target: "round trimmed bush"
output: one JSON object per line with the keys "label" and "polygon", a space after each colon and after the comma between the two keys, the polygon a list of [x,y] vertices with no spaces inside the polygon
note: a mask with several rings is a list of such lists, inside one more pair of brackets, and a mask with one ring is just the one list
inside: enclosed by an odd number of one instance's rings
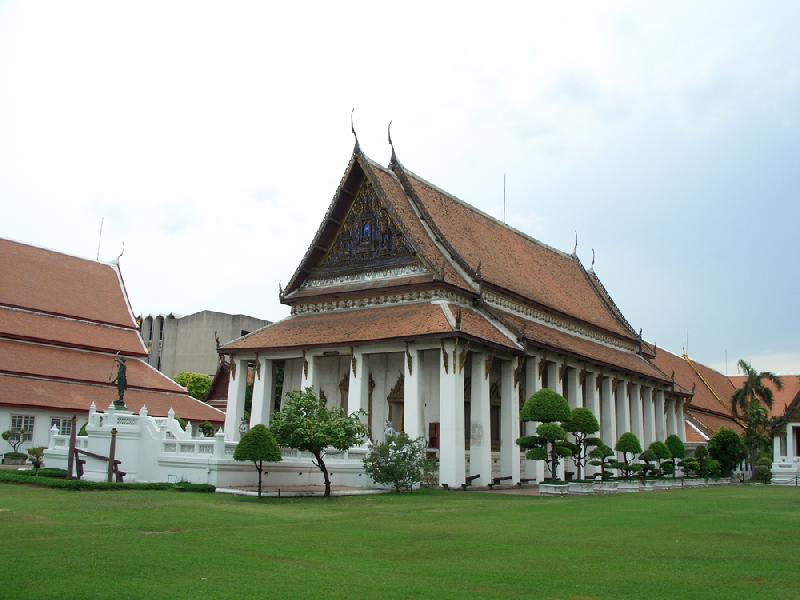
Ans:
{"label": "round trimmed bush", "polygon": [[567,400],[561,395],[554,391],[547,388],[543,388],[528,398],[523,407],[520,416],[523,421],[538,421],[543,423],[564,422],[570,418],[570,410]]}

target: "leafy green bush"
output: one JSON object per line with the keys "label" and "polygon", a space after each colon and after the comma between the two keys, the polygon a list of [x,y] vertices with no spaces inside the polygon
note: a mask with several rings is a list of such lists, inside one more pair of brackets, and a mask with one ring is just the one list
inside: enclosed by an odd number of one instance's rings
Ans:
{"label": "leafy green bush", "polygon": [[172,490],[196,492],[215,492],[215,486],[207,484],[194,484],[183,482],[174,484],[157,482],[153,483],[130,483],[100,482],[84,480],[70,480],[37,476],[30,474],[12,471],[0,471],[0,482],[26,484],[43,487],[72,490]]}
{"label": "leafy green bush", "polygon": [[201,432],[203,436],[208,437],[213,437],[215,433],[215,428],[211,423],[207,421],[202,421],[198,426],[199,431]]}
{"label": "leafy green bush", "polygon": [[771,482],[772,476],[771,465],[772,467],[772,458],[767,454],[761,454],[757,460],[753,475],[754,480],[767,484]]}
{"label": "leafy green bush", "polygon": [[77,434],[79,436],[88,436],[87,430],[86,430],[88,423],[89,422],[84,422]]}
{"label": "leafy green bush", "polygon": [[425,459],[425,442],[424,438],[411,439],[406,433],[402,432],[387,438],[385,442],[376,443],[371,446],[370,451],[363,461],[365,473],[378,483],[392,485],[397,492],[413,489],[413,485],[422,481],[424,475]]}
{"label": "leafy green bush", "polygon": [[665,444],[670,451],[673,477],[675,477],[677,473],[677,467],[682,466],[681,460],[685,458],[685,447],[683,441],[676,435],[672,434],[665,439]]}
{"label": "leafy green bush", "polygon": [[537,421],[542,422],[537,426],[536,435],[520,437],[517,442],[521,449],[526,450],[526,459],[531,460],[544,460],[552,476],[557,478],[557,470],[561,457],[572,456],[572,450],[566,442],[566,432],[559,422],[567,422],[571,415],[567,401],[564,397],[552,390],[544,388],[532,395],[525,403],[521,412],[522,421]]}
{"label": "leafy green bush", "polygon": [[37,472],[38,477],[45,477],[61,479],[65,479],[67,474],[66,470],[62,469],[52,468],[40,468]]}
{"label": "leafy green bush", "polygon": [[747,457],[747,450],[740,436],[735,432],[729,429],[723,427],[712,436],[708,444],[708,451],[711,456],[719,462],[720,470],[723,476],[730,477],[737,465]]}
{"label": "leafy green bush", "polygon": [[603,442],[598,438],[591,436],[599,431],[600,427],[596,417],[589,409],[579,407],[572,410],[568,421],[562,424],[563,428],[574,437],[574,442],[565,443],[572,451],[572,460],[575,466],[577,479],[583,479],[583,470],[589,457],[590,448],[595,447]]}
{"label": "leafy green bush", "polygon": [[607,480],[606,469],[612,468],[612,462],[614,455],[614,451],[608,446],[601,442],[589,453],[591,459],[590,464],[594,466],[599,466],[601,470],[601,479]]}
{"label": "leafy green bush", "polygon": [[11,451],[13,452],[8,452],[3,455],[5,459],[27,459],[27,454],[25,453],[19,452],[15,452]]}
{"label": "leafy green bush", "polygon": [[189,372],[181,372],[175,376],[174,381],[180,385],[186,388],[190,396],[200,400],[205,400],[210,390],[212,383],[212,378],[205,374]]}
{"label": "leafy green bush", "polygon": [[521,420],[526,421],[536,421],[544,423],[561,422],[566,422],[570,417],[570,410],[567,402],[562,395],[548,388],[543,388],[527,399],[522,409],[520,416]]}

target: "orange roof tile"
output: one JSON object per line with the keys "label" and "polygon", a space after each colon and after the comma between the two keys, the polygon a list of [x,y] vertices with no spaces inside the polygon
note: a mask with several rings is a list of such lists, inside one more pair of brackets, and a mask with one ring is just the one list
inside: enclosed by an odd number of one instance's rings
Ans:
{"label": "orange roof tile", "polygon": [[575,257],[560,252],[528,237],[480,212],[415,175],[408,174],[414,192],[442,235],[469,267],[469,272],[475,273],[480,265],[481,279],[544,306],[628,338],[636,337],[625,323],[621,323]]}
{"label": "orange roof tile", "polygon": [[131,314],[117,268],[112,265],[80,258],[0,238],[0,304],[21,307],[135,328],[135,322]]}
{"label": "orange roof tile", "polygon": [[[456,333],[439,304],[416,303],[329,312],[300,314],[285,319],[223,346],[221,350],[272,350],[347,345],[388,340],[452,336]],[[463,308],[460,334],[498,345],[514,348],[513,342],[504,336],[481,315],[471,309]],[[455,313],[456,308],[451,306],[451,311]]]}
{"label": "orange roof tile", "polygon": [[[765,381],[766,385],[772,390],[773,396],[773,405],[770,411],[770,417],[780,417],[784,416],[787,410],[800,396],[800,376],[796,375],[782,375],[781,379],[783,383],[783,389],[778,391],[771,382]],[[728,376],[735,389],[741,388],[747,377],[740,375]]]}
{"label": "orange roof tile", "polygon": [[593,341],[566,333],[524,318],[520,316],[507,313],[499,313],[500,317],[515,329],[523,334],[525,338],[535,345],[588,359],[632,373],[643,375],[662,381],[668,381],[664,374],[641,356],[632,352],[615,349]]}
{"label": "orange roof tile", "polygon": [[[114,355],[5,339],[0,339],[0,372],[30,375],[86,382],[107,383],[112,379],[112,373],[116,373]],[[126,360],[128,386],[181,393],[186,393],[183,388],[138,358],[131,357]]]}
{"label": "orange roof tile", "polygon": [[78,347],[103,351],[119,352],[125,355],[146,356],[147,353],[138,331],[131,329],[94,323],[4,307],[0,306],[0,337],[48,342],[66,346]]}
{"label": "orange roof tile", "polygon": [[[85,384],[15,376],[0,373],[0,405],[42,408],[86,412],[93,401],[99,410],[103,410],[116,399],[116,388],[110,385]],[[151,416],[166,416],[171,407],[175,412],[176,416],[197,422],[206,420],[216,423],[224,423],[224,413],[183,393],[161,392],[131,389],[125,393],[125,402],[128,409],[137,413],[145,403]]]}

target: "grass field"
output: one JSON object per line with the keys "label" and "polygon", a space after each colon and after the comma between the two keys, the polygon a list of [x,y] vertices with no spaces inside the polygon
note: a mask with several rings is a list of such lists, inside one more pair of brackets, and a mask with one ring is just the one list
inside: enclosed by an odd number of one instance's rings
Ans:
{"label": "grass field", "polygon": [[71,492],[0,483],[0,568],[3,574],[0,597],[19,598],[73,597],[138,598],[248,597],[281,598],[441,597],[554,598],[784,598],[800,596],[800,489],[750,486],[580,498],[515,497],[495,494],[421,491],[411,494],[339,498],[255,499],[216,494],[188,494],[171,491]]}

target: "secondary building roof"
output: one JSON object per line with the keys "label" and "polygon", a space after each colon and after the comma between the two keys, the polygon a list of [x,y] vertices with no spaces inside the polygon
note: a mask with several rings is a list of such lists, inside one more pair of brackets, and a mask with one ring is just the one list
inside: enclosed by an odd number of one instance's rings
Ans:
{"label": "secondary building roof", "polygon": [[137,329],[118,266],[80,258],[0,238],[0,405],[86,411],[93,401],[100,410],[117,398],[116,388],[110,381],[115,371],[115,356],[126,356],[128,390],[124,396],[127,407],[137,412],[145,403],[151,415],[164,417],[171,407],[179,417],[194,420],[224,421],[224,413],[189,396],[186,390],[141,360],[147,352]]}
{"label": "secondary building roof", "polygon": [[[785,375],[781,377],[783,385],[783,390],[777,390],[773,384],[765,380],[765,385],[773,392],[773,404],[770,410],[770,416],[778,418],[783,417],[800,402],[800,376],[796,375]],[[741,388],[746,380],[746,376],[736,375],[734,376],[729,376],[733,386],[737,389]]]}

